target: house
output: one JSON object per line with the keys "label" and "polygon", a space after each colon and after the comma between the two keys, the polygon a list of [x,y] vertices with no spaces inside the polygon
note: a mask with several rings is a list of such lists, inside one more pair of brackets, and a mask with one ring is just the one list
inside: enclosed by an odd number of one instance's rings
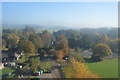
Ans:
{"label": "house", "polygon": [[0,63],[0,70],[4,68],[4,63]]}
{"label": "house", "polygon": [[14,56],[15,54],[15,59],[18,60],[21,58],[21,54],[19,54],[15,53]]}
{"label": "house", "polygon": [[24,52],[25,51],[20,51],[22,52],[15,52],[14,57],[15,55],[15,60],[19,60],[22,56]]}

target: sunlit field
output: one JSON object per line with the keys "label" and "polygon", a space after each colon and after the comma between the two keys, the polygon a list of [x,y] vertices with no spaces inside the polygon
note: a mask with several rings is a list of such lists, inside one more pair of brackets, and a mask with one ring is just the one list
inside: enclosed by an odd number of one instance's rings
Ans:
{"label": "sunlit field", "polygon": [[91,71],[98,74],[101,78],[117,78],[118,76],[118,60],[116,59],[112,60],[105,60],[101,62],[93,63],[87,63],[88,66]]}

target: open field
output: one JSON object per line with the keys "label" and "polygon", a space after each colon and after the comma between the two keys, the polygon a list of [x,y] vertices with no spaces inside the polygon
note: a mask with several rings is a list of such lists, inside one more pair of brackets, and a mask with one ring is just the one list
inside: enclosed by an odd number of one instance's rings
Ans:
{"label": "open field", "polygon": [[117,78],[118,76],[118,60],[116,59],[112,59],[114,60],[103,60],[102,62],[92,63],[87,63],[87,64],[89,68],[93,73],[97,73],[101,78]]}

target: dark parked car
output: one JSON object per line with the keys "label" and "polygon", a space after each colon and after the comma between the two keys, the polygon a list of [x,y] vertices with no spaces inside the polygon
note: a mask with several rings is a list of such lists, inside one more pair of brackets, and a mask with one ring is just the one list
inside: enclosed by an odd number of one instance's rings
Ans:
{"label": "dark parked car", "polygon": [[64,60],[68,60],[69,56],[64,56],[63,58]]}
{"label": "dark parked car", "polygon": [[33,73],[32,76],[39,76],[39,73]]}
{"label": "dark parked car", "polygon": [[29,80],[42,80],[40,78],[36,77],[31,79]]}

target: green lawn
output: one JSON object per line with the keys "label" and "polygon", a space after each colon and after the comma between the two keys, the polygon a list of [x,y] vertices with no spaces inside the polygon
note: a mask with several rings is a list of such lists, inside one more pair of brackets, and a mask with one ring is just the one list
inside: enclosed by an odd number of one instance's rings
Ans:
{"label": "green lawn", "polygon": [[[7,67],[3,69],[2,70],[2,75],[7,74],[11,72],[13,72],[15,71],[11,68]],[[14,78],[12,77],[16,74],[12,74],[8,76],[6,77],[8,78]]]}
{"label": "green lawn", "polygon": [[10,72],[14,72],[15,71],[11,68],[7,67],[3,69],[2,70],[2,74],[6,74]]}
{"label": "green lawn", "polygon": [[97,73],[101,78],[118,78],[118,60],[114,59],[115,60],[105,60],[101,62],[93,63],[87,63],[87,64],[89,68],[93,73]]}

